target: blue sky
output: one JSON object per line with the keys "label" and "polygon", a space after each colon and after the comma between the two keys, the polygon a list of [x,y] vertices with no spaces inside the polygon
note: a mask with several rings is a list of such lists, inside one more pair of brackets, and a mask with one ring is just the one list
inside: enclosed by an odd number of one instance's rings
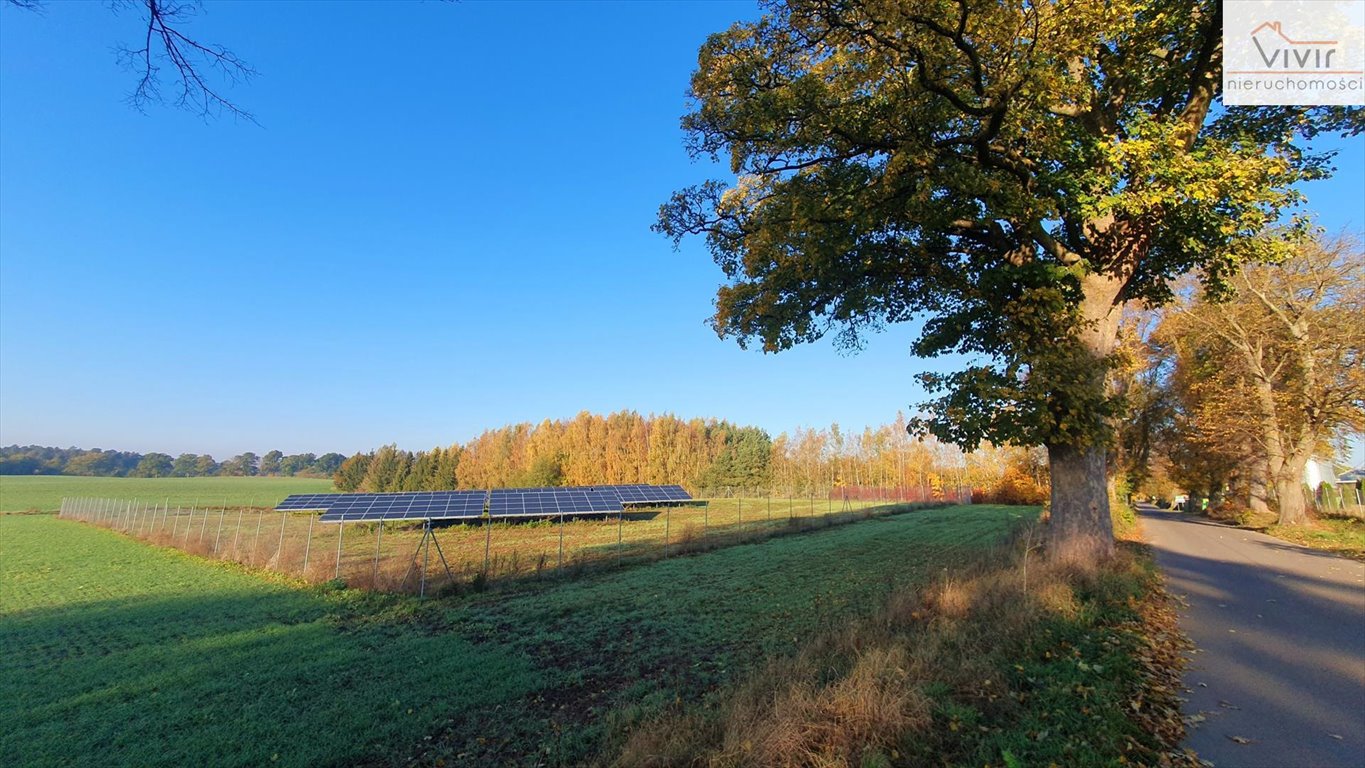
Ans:
{"label": "blue sky", "polygon": [[[892,328],[849,357],[826,342],[767,356],[717,339],[705,324],[720,274],[698,241],[679,249],[649,230],[658,206],[675,188],[724,172],[686,158],[678,123],[697,49],[708,33],[757,14],[753,3],[445,4],[208,3],[189,30],[233,49],[262,74],[229,94],[258,115],[259,126],[156,107],[141,115],[122,102],[135,80],[115,64],[113,46],[136,40],[138,18],[94,3],[53,3],[40,15],[0,8],[0,441],[226,455],[246,450],[354,451],[393,441],[411,449],[466,440],[489,426],[621,409],[721,417],[778,431],[836,421],[847,427],[884,423],[922,398],[912,374],[943,362],[910,357],[911,328]],[[1343,145],[1337,178],[1308,189],[1325,227],[1362,226],[1365,145]]]}

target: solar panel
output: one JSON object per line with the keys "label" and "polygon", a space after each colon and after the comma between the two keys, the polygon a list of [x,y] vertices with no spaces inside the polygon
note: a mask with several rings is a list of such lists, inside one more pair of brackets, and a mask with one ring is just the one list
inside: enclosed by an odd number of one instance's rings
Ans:
{"label": "solar panel", "polygon": [[449,491],[360,494],[348,494],[333,503],[319,519],[323,522],[341,522],[395,520],[425,520],[477,518],[482,516],[488,491]]}
{"label": "solar panel", "polygon": [[344,498],[350,494],[295,494],[287,497],[274,508],[279,511],[328,509],[333,501]]}
{"label": "solar panel", "polygon": [[601,486],[602,490],[616,495],[625,504],[643,504],[688,501],[693,499],[680,485],[664,485],[628,484],[624,485]]}
{"label": "solar panel", "polygon": [[570,487],[566,488],[524,489],[496,489],[491,491],[489,499],[489,514],[493,517],[535,517],[556,516],[564,514],[577,514],[621,512],[623,508],[620,499],[599,489]]}

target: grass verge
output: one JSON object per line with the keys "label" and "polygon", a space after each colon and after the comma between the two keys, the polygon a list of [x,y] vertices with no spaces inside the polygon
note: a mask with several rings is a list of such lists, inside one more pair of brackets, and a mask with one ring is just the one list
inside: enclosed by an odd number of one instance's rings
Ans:
{"label": "grass verge", "polygon": [[1125,542],[1112,562],[1092,569],[1039,562],[1030,545],[1037,534],[1032,528],[1017,539],[924,586],[894,590],[875,615],[835,627],[790,654],[767,661],[735,685],[697,701],[671,707],[666,714],[633,730],[610,763],[619,766],[852,766],[1193,765],[1194,758],[1177,747],[1183,733],[1178,697],[1183,645],[1172,606],[1149,556],[1140,545]]}
{"label": "grass verge", "polygon": [[1264,529],[1265,533],[1273,536],[1316,549],[1330,552],[1365,562],[1365,520],[1349,518],[1323,517],[1303,526],[1286,526],[1272,525]]}
{"label": "grass verge", "polygon": [[1304,525],[1279,525],[1273,512],[1255,514],[1247,510],[1226,507],[1207,512],[1210,518],[1246,529],[1266,534],[1311,548],[1336,554],[1365,562],[1365,518],[1356,514],[1357,507],[1349,507],[1341,513],[1316,511]]}

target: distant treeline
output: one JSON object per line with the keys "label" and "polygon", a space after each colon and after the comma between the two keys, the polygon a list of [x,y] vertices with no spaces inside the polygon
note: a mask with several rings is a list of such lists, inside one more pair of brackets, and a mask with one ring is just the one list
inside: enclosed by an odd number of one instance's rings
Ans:
{"label": "distant treeline", "polygon": [[1022,449],[986,447],[971,455],[932,440],[909,436],[903,415],[891,424],[845,433],[836,424],[826,429],[805,429],[773,438],[761,429],[714,419],[682,419],[672,415],[649,415],[623,411],[603,416],[584,412],[572,419],[517,424],[485,432],[466,444],[413,452],[389,446],[347,458],[333,478],[339,490],[368,492],[633,483],[680,483],[692,489],[782,489],[798,493],[817,492],[838,486],[919,488],[931,492],[953,487],[995,488],[1008,465],[1019,462]]}
{"label": "distant treeline", "polygon": [[185,453],[175,457],[162,453],[141,453],[111,450],[12,445],[0,449],[0,475],[63,475],[121,477],[196,477],[219,476],[305,476],[328,477],[337,472],[346,458],[340,453],[327,453],[320,456],[310,453],[286,455],[275,449],[261,456],[251,452],[242,453],[220,463],[211,456]]}

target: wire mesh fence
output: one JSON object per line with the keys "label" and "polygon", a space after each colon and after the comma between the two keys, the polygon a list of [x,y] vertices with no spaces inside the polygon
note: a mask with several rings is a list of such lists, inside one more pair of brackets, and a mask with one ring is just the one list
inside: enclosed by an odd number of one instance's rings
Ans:
{"label": "wire mesh fence", "polygon": [[1358,483],[1341,483],[1323,482],[1315,489],[1304,485],[1305,494],[1315,513],[1327,517],[1365,519],[1365,497]]}
{"label": "wire mesh fence", "polygon": [[156,544],[207,557],[274,571],[315,583],[341,579],[348,586],[384,591],[421,593],[463,586],[479,587],[494,579],[545,577],[572,572],[589,567],[645,560],[752,540],[785,531],[816,527],[899,511],[907,504],[971,502],[969,488],[921,488],[887,489],[845,488],[805,490],[701,489],[692,504],[625,511],[620,515],[566,516],[512,522],[499,519],[426,524],[421,521],[325,523],[311,512],[281,512],[269,507],[223,503],[177,505],[163,499],[63,498],[59,516],[106,528]]}

